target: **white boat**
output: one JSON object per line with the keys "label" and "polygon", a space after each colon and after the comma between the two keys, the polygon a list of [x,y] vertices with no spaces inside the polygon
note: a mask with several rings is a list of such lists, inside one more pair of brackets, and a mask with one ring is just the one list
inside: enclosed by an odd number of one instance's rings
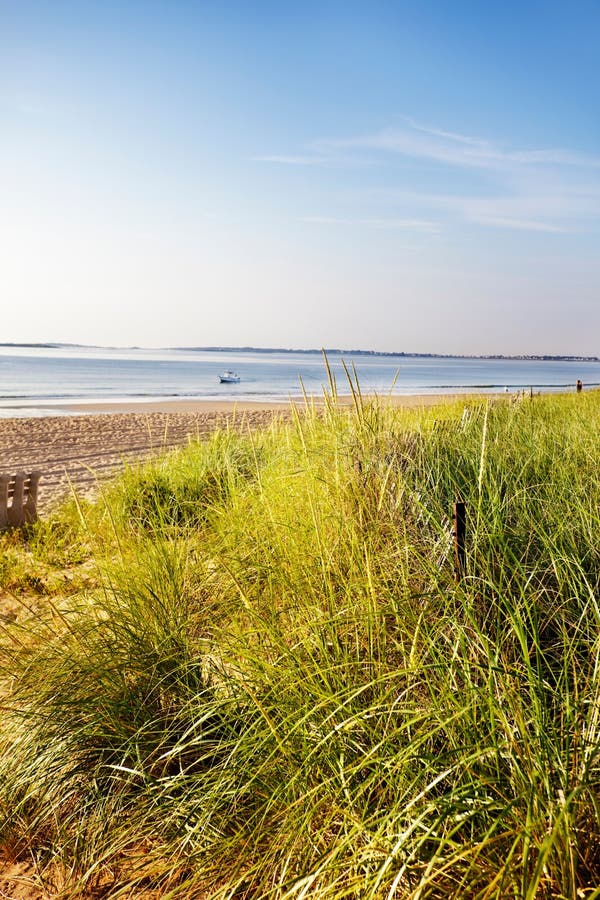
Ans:
{"label": "white boat", "polygon": [[240,383],[240,377],[235,371],[227,370],[218,376],[221,383]]}

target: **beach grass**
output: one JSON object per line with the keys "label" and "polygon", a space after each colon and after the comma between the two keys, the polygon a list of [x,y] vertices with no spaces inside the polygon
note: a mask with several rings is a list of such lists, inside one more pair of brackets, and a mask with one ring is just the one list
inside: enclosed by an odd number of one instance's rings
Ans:
{"label": "beach grass", "polygon": [[[0,845],[6,857],[35,859],[41,882],[63,896],[206,898],[566,898],[600,898],[600,441],[600,395],[523,398],[520,402],[462,402],[419,412],[364,398],[351,372],[352,406],[338,404],[333,381],[323,406],[294,411],[293,420],[244,434],[227,429],[128,472],[105,488],[95,504],[72,502],[50,519],[4,539],[0,586],[23,599],[24,612],[2,626],[0,645]],[[466,565],[457,583],[451,529],[452,504],[460,499],[467,506]],[[28,573],[44,571],[34,612],[28,615]]]}

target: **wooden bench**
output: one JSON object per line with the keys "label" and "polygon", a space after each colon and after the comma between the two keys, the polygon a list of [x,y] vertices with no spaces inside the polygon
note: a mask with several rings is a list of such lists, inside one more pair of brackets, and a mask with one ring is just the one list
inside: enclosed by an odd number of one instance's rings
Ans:
{"label": "wooden bench", "polygon": [[17,473],[13,475],[0,475],[0,530],[21,526],[27,523],[34,522],[37,518],[37,504],[38,484],[41,476],[41,472],[36,471],[31,473]]}

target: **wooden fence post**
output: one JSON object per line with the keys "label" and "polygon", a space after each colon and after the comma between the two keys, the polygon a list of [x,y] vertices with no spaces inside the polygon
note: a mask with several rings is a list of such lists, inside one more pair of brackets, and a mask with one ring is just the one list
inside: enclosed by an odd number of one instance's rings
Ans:
{"label": "wooden fence post", "polygon": [[455,582],[458,584],[464,576],[466,568],[466,507],[464,502],[458,501],[453,504],[453,527],[454,549],[454,568]]}
{"label": "wooden fence post", "polygon": [[[8,508],[8,521],[9,525],[18,527],[23,524],[23,509],[24,503],[25,481],[26,477],[25,473],[21,472],[15,474],[12,480],[12,505]],[[11,492],[10,486],[9,493]]]}
{"label": "wooden fence post", "polygon": [[28,481],[27,498],[24,505],[24,510],[23,517],[25,523],[30,523],[36,521],[37,517],[37,499],[39,482],[42,473],[39,471],[33,471],[28,477]]}
{"label": "wooden fence post", "polygon": [[34,522],[37,518],[37,503],[38,487],[42,472],[36,471],[28,474],[21,472],[14,475],[0,475],[0,530],[12,527],[17,527]]}
{"label": "wooden fence post", "polygon": [[0,530],[5,529],[8,525],[8,499],[9,483],[12,481],[11,476],[7,475],[0,475]]}

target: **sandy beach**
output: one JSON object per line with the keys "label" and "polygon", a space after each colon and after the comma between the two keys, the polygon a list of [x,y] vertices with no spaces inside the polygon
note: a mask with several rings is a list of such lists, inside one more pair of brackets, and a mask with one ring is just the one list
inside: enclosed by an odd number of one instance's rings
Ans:
{"label": "sandy beach", "polygon": [[[83,404],[66,408],[72,415],[49,415],[45,417],[0,419],[0,472],[10,474],[20,471],[29,472],[39,470],[42,474],[39,491],[39,507],[42,512],[73,488],[87,496],[93,496],[99,483],[112,475],[124,466],[185,444],[191,439],[205,435],[217,427],[228,424],[239,429],[258,428],[267,425],[276,417],[290,415],[290,404],[269,404],[198,401],[172,401],[159,403]],[[423,408],[456,399],[454,395],[395,396],[393,403],[406,408]]]}

